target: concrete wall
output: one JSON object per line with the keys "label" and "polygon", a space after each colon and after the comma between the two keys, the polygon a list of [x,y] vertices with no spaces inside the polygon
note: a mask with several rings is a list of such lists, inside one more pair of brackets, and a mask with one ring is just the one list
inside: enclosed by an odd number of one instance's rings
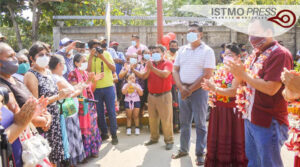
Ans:
{"label": "concrete wall", "polygon": [[[111,32],[111,41],[117,41],[120,45],[118,50],[125,50],[131,43],[131,34],[138,34],[142,43],[148,46],[156,44],[156,37],[157,31],[156,26],[113,26]],[[248,41],[248,36],[245,34],[233,31],[230,29],[223,26],[207,26],[203,27],[204,31],[203,41],[214,49],[217,56],[221,50],[220,45],[223,43],[235,42],[240,43],[246,43],[250,52],[251,47]],[[105,35],[105,27],[54,27],[53,32],[54,48],[57,49],[61,38],[68,37],[74,40],[80,40],[87,43],[90,39],[99,38]],[[295,27],[288,32],[276,38],[278,40],[282,40],[285,46],[294,54],[300,49],[300,27]],[[186,35],[187,27],[182,25],[172,26],[164,27],[165,34],[169,32],[174,32],[177,36],[177,40],[179,41],[179,45],[183,45],[187,43],[186,39]]]}

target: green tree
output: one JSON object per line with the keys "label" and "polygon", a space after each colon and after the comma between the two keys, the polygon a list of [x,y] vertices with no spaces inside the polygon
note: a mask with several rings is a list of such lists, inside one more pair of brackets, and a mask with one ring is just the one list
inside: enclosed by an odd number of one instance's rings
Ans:
{"label": "green tree", "polygon": [[17,13],[24,9],[23,5],[24,1],[14,0],[0,0],[0,11],[1,11],[5,14],[1,15],[1,23],[3,20],[5,24],[6,21],[6,23],[11,25],[11,22],[13,26],[15,31],[17,40],[18,48],[21,49],[23,48],[20,32],[19,25],[18,20],[17,22],[18,17]]}

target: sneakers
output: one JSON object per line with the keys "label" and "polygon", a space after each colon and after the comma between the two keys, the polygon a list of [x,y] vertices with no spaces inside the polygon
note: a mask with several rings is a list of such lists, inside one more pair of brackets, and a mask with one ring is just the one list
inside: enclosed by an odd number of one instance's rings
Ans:
{"label": "sneakers", "polygon": [[166,144],[166,150],[171,150],[173,147],[173,143],[170,143]]}
{"label": "sneakers", "polygon": [[147,146],[152,145],[158,143],[158,141],[148,140],[150,141],[145,142],[144,145]]}
{"label": "sneakers", "polygon": [[135,135],[138,135],[136,136],[140,135],[140,130],[141,129],[137,128],[135,130]]}
{"label": "sneakers", "polygon": [[[132,132],[131,128],[127,128],[126,131],[127,136],[129,136],[133,133]],[[140,135],[140,129],[139,128],[135,128],[135,134],[136,136]]]}
{"label": "sneakers", "polygon": [[129,136],[131,135],[131,128],[127,128],[126,134]]}
{"label": "sneakers", "polygon": [[113,135],[112,138],[112,142],[111,140],[112,144],[113,145],[117,145],[118,143],[118,139],[116,135]]}
{"label": "sneakers", "polygon": [[101,134],[102,141],[107,141],[105,140],[109,139],[109,136],[106,134]]}

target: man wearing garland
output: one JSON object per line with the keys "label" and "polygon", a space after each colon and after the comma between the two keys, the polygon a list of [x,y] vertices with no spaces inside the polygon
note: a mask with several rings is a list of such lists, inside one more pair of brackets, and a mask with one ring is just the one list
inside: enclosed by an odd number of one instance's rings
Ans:
{"label": "man wearing garland", "polygon": [[249,56],[245,62],[245,66],[240,62],[231,62],[227,63],[229,71],[238,79],[242,82],[237,91],[237,104],[240,111],[244,112],[246,117],[245,122],[245,143],[246,155],[249,161],[248,167],[282,167],[283,165],[280,153],[282,145],[288,137],[288,119],[287,104],[282,95],[282,90],[285,88],[281,81],[280,76],[284,68],[291,69],[293,65],[293,61],[291,53],[284,47],[280,45],[272,37],[274,30],[272,23],[270,22],[259,20],[252,20],[249,26],[249,40],[254,49],[253,53]]}

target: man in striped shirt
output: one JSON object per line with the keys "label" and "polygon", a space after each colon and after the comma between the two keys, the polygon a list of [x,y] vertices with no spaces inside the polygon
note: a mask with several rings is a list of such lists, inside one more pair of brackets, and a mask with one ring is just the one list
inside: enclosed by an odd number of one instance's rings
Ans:
{"label": "man in striped shirt", "polygon": [[196,133],[197,137],[196,142],[196,147],[197,165],[201,165],[204,164],[204,150],[206,146],[206,135],[207,131],[206,124],[208,92],[200,88],[203,79],[207,79],[211,77],[213,73],[215,66],[215,55],[213,50],[201,40],[202,34],[202,27],[196,24],[191,24],[188,30],[187,39],[189,43],[179,49],[178,54],[175,61],[173,71],[173,76],[177,86],[180,92],[178,96],[179,100],[180,114],[179,114],[181,129],[180,146],[180,150],[171,157],[174,159],[188,155],[190,145],[191,127],[192,120],[194,119],[196,126]]}

